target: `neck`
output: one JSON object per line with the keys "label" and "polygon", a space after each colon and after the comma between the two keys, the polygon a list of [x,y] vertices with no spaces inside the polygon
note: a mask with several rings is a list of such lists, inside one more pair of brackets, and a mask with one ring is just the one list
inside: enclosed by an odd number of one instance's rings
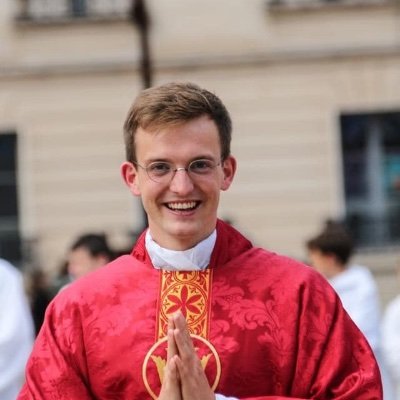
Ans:
{"label": "neck", "polygon": [[346,269],[345,265],[344,265],[336,263],[330,267],[328,271],[327,270],[325,276],[329,279],[333,278],[340,274]]}

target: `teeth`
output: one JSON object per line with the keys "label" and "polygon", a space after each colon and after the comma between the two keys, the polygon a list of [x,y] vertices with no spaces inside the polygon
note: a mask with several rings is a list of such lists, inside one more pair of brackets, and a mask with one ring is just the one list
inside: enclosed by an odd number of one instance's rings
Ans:
{"label": "teeth", "polygon": [[191,202],[177,203],[168,203],[168,207],[172,209],[183,210],[191,209],[195,207],[196,206],[196,202],[192,201]]}

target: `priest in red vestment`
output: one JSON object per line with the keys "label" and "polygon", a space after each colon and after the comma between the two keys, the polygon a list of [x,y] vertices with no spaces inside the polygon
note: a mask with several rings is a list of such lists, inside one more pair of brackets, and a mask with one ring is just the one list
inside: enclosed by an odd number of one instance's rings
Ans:
{"label": "priest in red vestment", "polygon": [[371,350],[364,337],[344,310],[336,294],[324,278],[311,268],[291,259],[257,247],[232,227],[216,218],[220,192],[228,189],[236,172],[236,161],[230,153],[231,124],[228,112],[218,97],[194,84],[171,83],[143,91],[133,104],[124,127],[127,159],[122,166],[122,175],[131,192],[140,197],[147,214],[149,226],[138,240],[131,253],[80,279],[61,292],[50,305],[27,366],[26,383],[17,399],[135,400],[294,399],[381,400],[382,392],[379,371]]}

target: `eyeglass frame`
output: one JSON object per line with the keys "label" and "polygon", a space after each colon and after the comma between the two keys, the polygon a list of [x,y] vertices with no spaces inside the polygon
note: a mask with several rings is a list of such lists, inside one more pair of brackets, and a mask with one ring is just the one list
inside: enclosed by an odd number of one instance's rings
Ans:
{"label": "eyeglass frame", "polygon": [[[210,169],[210,173],[217,167],[222,165],[224,161],[222,159],[217,163],[213,160],[205,158],[201,158],[190,161],[186,167],[181,167],[173,168],[171,167],[175,167],[173,163],[166,161],[156,161],[152,162],[146,166],[143,166],[136,161],[132,161],[133,164],[145,170],[147,175],[150,180],[156,183],[169,183],[173,180],[175,176],[177,171],[183,170],[187,173],[190,178],[195,180],[202,176],[209,176],[209,173],[204,174],[193,172],[195,171],[190,170],[191,165],[197,162],[202,161],[210,162],[214,164]],[[165,174],[165,178],[171,173],[171,177],[167,180],[163,181],[163,177],[159,180],[154,179],[149,172],[149,167],[156,164],[162,164],[167,165],[172,168]]]}

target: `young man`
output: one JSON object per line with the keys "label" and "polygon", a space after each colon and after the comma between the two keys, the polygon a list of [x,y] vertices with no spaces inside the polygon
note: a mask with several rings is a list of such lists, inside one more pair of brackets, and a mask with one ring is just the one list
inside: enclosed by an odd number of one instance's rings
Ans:
{"label": "young man", "polygon": [[27,366],[27,382],[18,399],[111,399],[208,400],[229,398],[242,399],[381,399],[381,386],[378,368],[369,346],[342,307],[335,293],[321,276],[310,268],[290,259],[255,247],[235,229],[217,219],[220,192],[229,188],[235,175],[236,161],[230,154],[231,122],[228,112],[217,96],[192,84],[171,83],[143,91],[133,104],[124,127],[127,159],[122,166],[122,177],[133,195],[140,196],[148,218],[148,228],[137,241],[130,256],[123,256],[88,277],[84,277],[62,292],[49,307],[44,325]]}
{"label": "young man", "polygon": [[106,236],[103,234],[90,233],[88,234],[83,234],[76,239],[72,245],[68,253],[68,273],[72,280],[78,279],[90,272],[91,272],[103,266],[112,261],[114,257],[113,252],[109,246]]}

